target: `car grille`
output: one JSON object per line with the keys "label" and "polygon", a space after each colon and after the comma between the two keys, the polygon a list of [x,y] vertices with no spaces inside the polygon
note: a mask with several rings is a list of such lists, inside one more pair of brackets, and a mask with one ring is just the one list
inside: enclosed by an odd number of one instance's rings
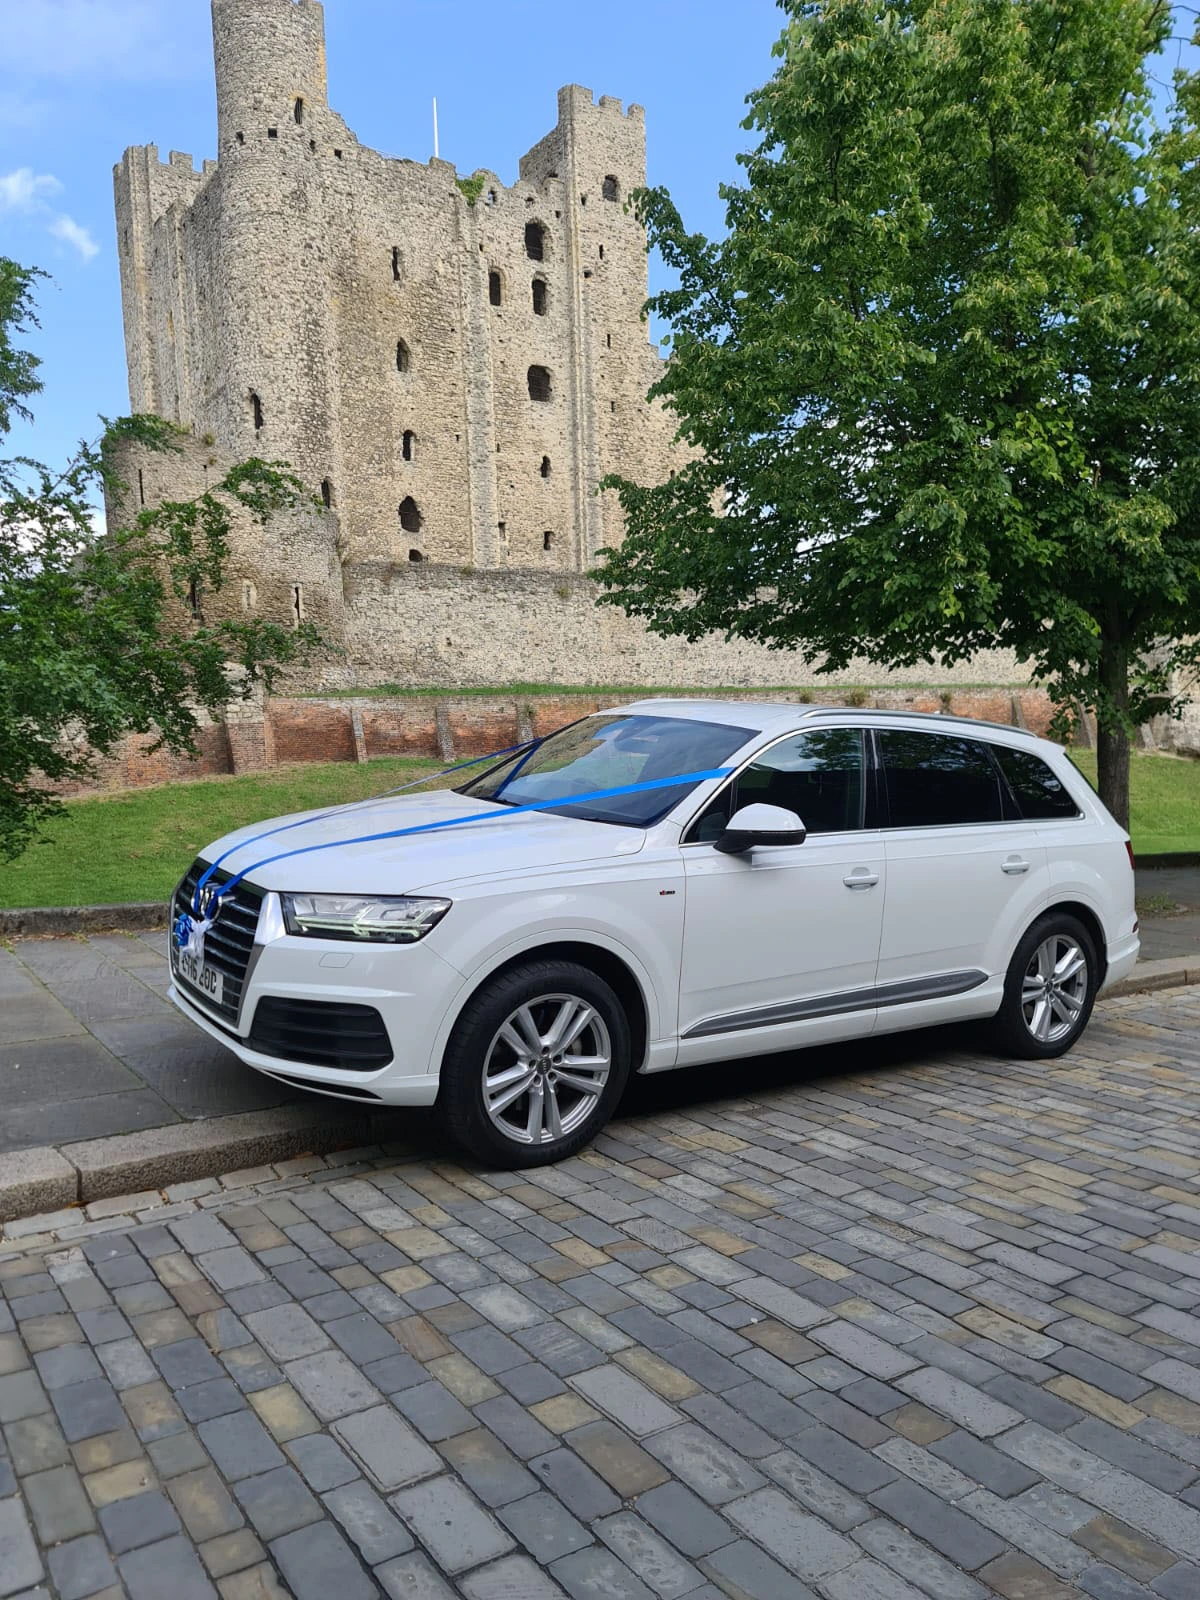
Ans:
{"label": "car grille", "polygon": [[355,1071],[374,1071],[386,1065],[393,1057],[387,1030],[377,1009],[363,1005],[263,996],[257,1004],[248,1043],[256,1051],[296,1063]]}
{"label": "car grille", "polygon": [[[247,970],[265,892],[242,880],[229,894],[222,896],[219,917],[205,934],[204,961],[221,972],[224,980],[222,1002],[217,1006],[179,974],[175,973],[175,982],[192,1002],[235,1025],[238,1019]],[[182,910],[190,911],[197,881],[209,865],[198,857],[176,890],[172,904],[171,925]],[[233,874],[218,869],[208,881],[218,887],[229,882]]]}

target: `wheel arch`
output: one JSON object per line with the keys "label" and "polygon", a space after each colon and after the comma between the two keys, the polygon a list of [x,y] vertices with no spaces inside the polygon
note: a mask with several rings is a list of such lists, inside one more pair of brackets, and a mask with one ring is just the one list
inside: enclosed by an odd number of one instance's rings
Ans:
{"label": "wheel arch", "polygon": [[527,947],[510,955],[479,976],[457,1005],[443,1041],[440,1059],[442,1063],[459,1018],[484,987],[496,979],[532,961],[554,959],[577,962],[593,971],[613,988],[624,1008],[631,1032],[631,1071],[636,1074],[645,1062],[649,1036],[649,1008],[641,982],[631,966],[613,951],[601,945],[582,939],[556,939]]}
{"label": "wheel arch", "polygon": [[1082,923],[1092,938],[1098,963],[1097,990],[1103,986],[1107,970],[1107,941],[1103,926],[1097,913],[1087,904],[1078,900],[1062,900],[1047,906],[1029,926],[1030,928],[1047,916],[1060,913],[1072,916]]}

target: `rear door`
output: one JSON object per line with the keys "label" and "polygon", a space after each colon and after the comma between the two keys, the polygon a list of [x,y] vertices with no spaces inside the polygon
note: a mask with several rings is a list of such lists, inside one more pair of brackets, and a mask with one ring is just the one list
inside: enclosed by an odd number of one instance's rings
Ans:
{"label": "rear door", "polygon": [[[1045,899],[1048,883],[1047,850],[1035,827],[1018,819],[1001,772],[986,742],[948,733],[887,727],[874,733],[882,801],[888,878],[877,978],[881,1028],[945,1016],[983,1014],[994,1009],[1013,948]],[[911,1018],[886,1015],[890,1008],[921,1007]]]}

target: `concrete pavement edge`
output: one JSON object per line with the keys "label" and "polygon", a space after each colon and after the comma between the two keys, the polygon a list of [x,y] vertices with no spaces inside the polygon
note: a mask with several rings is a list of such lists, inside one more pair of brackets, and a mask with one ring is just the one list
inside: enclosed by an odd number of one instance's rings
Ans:
{"label": "concrete pavement edge", "polygon": [[0,910],[0,938],[67,936],[93,933],[153,931],[167,926],[168,908],[166,902],[139,903],[61,907],[38,907]]}
{"label": "concrete pavement edge", "polygon": [[1139,962],[1132,973],[1104,990],[1101,998],[1113,998],[1156,990],[1176,988],[1200,983],[1200,956],[1194,956]]}
{"label": "concrete pavement edge", "polygon": [[294,1157],[356,1147],[373,1141],[371,1112],[328,1099],[197,1121],[175,1123],[126,1134],[68,1144],[58,1148],[47,1146],[0,1153],[0,1222],[104,1199],[287,1160]]}

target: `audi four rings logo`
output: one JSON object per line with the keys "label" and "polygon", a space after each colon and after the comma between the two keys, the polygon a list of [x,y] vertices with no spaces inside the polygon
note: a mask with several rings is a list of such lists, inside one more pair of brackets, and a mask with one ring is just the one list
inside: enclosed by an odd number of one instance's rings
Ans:
{"label": "audi four rings logo", "polygon": [[[199,893],[199,910],[202,917],[207,919],[214,900],[216,896],[216,890],[210,885],[206,885]],[[217,900],[217,913],[219,913],[221,902]],[[214,921],[216,913],[214,913]]]}

